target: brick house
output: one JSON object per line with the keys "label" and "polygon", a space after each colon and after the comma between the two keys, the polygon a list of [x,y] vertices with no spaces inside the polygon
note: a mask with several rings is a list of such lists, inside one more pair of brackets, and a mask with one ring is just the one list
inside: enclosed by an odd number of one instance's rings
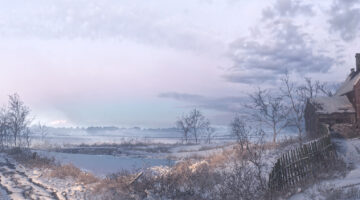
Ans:
{"label": "brick house", "polygon": [[346,80],[344,81],[336,92],[334,96],[330,97],[319,97],[308,100],[305,110],[305,121],[306,131],[308,135],[312,138],[316,138],[324,133],[324,123],[330,127],[336,124],[350,124],[354,127],[360,126],[360,55],[359,53],[355,55],[356,61],[356,70],[352,69]]}

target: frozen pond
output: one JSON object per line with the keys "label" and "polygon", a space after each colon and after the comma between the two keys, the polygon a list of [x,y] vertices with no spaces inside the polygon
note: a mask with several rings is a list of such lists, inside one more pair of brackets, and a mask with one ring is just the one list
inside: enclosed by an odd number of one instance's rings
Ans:
{"label": "frozen pond", "polygon": [[149,158],[135,157],[120,157],[109,155],[98,155],[78,154],[64,153],[56,152],[36,151],[41,155],[50,157],[54,157],[57,161],[63,164],[71,163],[77,167],[83,170],[91,172],[99,176],[106,176],[107,174],[114,173],[124,170],[131,170],[163,165],[163,166],[167,166],[172,165],[175,161],[164,159]]}

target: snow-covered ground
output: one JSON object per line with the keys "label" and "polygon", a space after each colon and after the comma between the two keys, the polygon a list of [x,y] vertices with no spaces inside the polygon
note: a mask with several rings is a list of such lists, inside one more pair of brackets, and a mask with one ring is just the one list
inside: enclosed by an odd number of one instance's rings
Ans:
{"label": "snow-covered ground", "polygon": [[[142,169],[143,168],[164,169],[185,158],[192,157],[208,157],[233,148],[234,143],[234,139],[218,139],[222,137],[226,138],[226,132],[222,132],[212,144],[193,144],[187,145],[179,143],[179,135],[175,137],[173,132],[153,130],[143,132],[142,130],[125,130],[124,134],[120,132],[124,130],[107,132],[106,134],[101,133],[88,133],[83,129],[75,130],[71,129],[69,132],[62,130],[58,132],[53,132],[48,135],[46,141],[52,147],[52,151],[47,151],[43,149],[33,149],[41,155],[53,157],[59,162],[63,164],[71,163],[82,170],[91,172],[99,177],[103,177],[108,174],[126,170]],[[44,176],[44,171],[23,168],[13,160],[5,156],[5,154],[0,154],[0,184],[4,187],[0,189],[0,199],[83,199],[86,190],[85,186],[80,183],[75,183],[71,180],[66,180],[50,178]],[[266,159],[270,170],[277,157],[284,150],[274,150],[267,151]],[[127,140],[123,139],[130,135],[136,139]],[[118,143],[114,145],[98,145],[103,143]],[[152,140],[147,137],[152,134]],[[43,144],[44,141],[35,141]],[[79,145],[80,144],[90,144],[88,145]],[[158,143],[162,140],[163,143]]]}
{"label": "snow-covered ground", "polygon": [[42,171],[34,169],[27,169],[18,164],[13,160],[6,155],[2,153],[0,155],[0,180],[1,188],[0,199],[12,199],[17,200],[40,199],[44,200],[51,199],[57,199],[61,200],[70,199],[84,199],[85,191],[84,185],[80,183],[76,183],[71,180],[68,180],[49,178],[45,176],[44,177],[45,171]]}
{"label": "snow-covered ground", "polygon": [[[0,154],[0,184],[3,188],[0,188],[0,199],[14,199],[18,200],[27,199],[84,199],[87,189],[92,186],[74,182],[72,179],[59,179],[46,176],[46,170],[32,169],[25,168],[9,157],[5,154]],[[132,168],[136,166],[141,166],[154,169],[161,170],[167,169],[167,165],[171,164],[169,160],[156,158],[156,153],[150,154],[146,154],[147,157],[121,157],[110,155],[70,154],[72,153],[50,152],[41,151],[37,151],[40,155],[53,156],[59,161],[65,164],[69,162],[86,171],[90,171],[101,176],[128,168]],[[173,146],[168,154],[174,154],[179,158],[194,155],[200,152],[203,155],[210,155],[224,148],[228,148],[232,147],[215,144],[210,145],[189,145]]]}
{"label": "snow-covered ground", "polygon": [[[297,194],[296,194],[289,198],[291,200],[324,200],[326,199],[325,195],[329,195],[329,192],[340,190],[360,189],[360,138],[355,139],[347,139],[349,140],[341,139],[333,139],[333,141],[338,147],[338,155],[342,157],[351,170],[345,177],[336,178],[336,179],[325,180],[315,184],[311,187]],[[355,199],[360,198],[360,196],[357,198],[352,198]]]}

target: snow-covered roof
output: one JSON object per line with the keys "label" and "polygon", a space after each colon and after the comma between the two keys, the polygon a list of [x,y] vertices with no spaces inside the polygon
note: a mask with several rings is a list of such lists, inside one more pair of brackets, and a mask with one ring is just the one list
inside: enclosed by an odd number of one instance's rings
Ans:
{"label": "snow-covered roof", "polygon": [[347,93],[352,91],[354,86],[360,79],[360,73],[356,72],[358,73],[354,76],[349,75],[347,79],[344,81],[336,92],[335,95],[339,96],[344,95]]}
{"label": "snow-covered roof", "polygon": [[324,114],[341,113],[355,113],[354,107],[353,106],[350,102],[346,96],[334,96],[332,97],[319,97],[311,99],[310,100],[311,103],[316,106],[318,105],[319,106],[316,111],[318,113]]}

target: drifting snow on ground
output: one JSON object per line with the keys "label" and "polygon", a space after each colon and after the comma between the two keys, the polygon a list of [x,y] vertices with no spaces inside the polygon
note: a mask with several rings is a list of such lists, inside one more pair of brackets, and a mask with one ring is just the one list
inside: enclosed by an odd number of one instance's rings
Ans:
{"label": "drifting snow on ground", "polygon": [[4,154],[0,154],[0,182],[2,190],[1,195],[2,193],[1,199],[12,199],[16,200],[31,199],[41,199],[45,200],[50,199],[58,199],[62,200],[69,199],[83,199],[85,190],[81,184],[76,183],[72,183],[71,180],[61,180],[50,178],[43,177],[43,173],[38,170],[34,170],[26,169],[8,157]]}
{"label": "drifting snow on ground", "polygon": [[[326,195],[330,192],[340,190],[356,189],[360,189],[360,139],[359,138],[355,139],[348,140],[342,139],[334,139],[333,141],[338,148],[338,155],[342,157],[348,166],[353,169],[344,177],[331,180],[326,180],[319,183],[309,188],[304,191],[293,196],[288,199],[295,200],[322,200],[326,199]],[[360,198],[359,197],[354,199]]]}

